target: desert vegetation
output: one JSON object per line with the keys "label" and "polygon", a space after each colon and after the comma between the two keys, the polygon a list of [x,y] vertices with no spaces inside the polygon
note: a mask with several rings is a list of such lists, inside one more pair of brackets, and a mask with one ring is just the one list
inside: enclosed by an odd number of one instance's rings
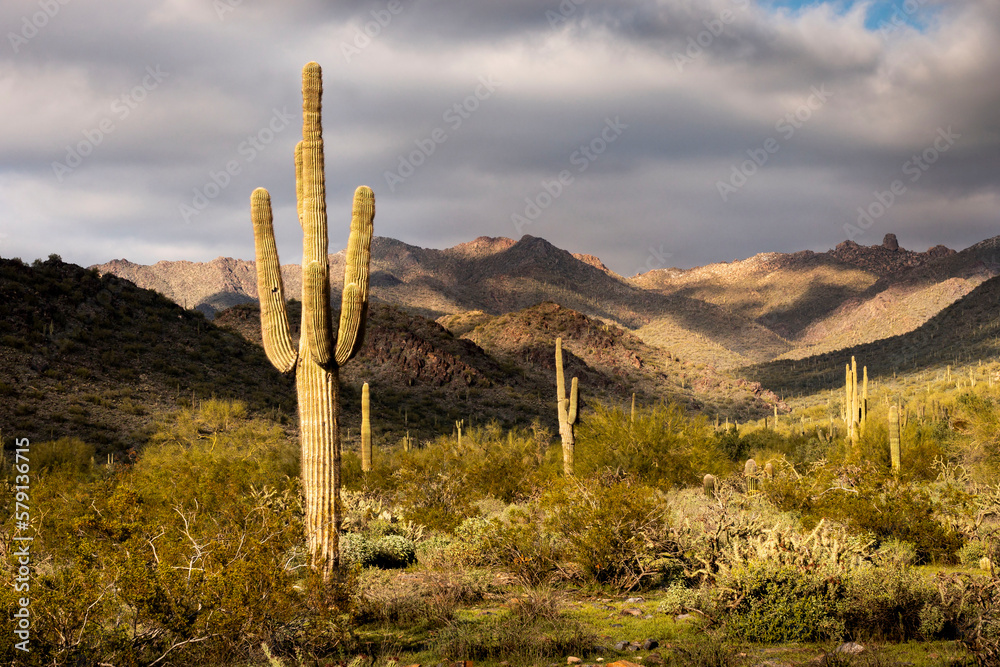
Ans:
{"label": "desert vegetation", "polygon": [[[43,510],[34,526],[35,664],[330,664],[350,662],[469,660],[518,664],[656,654],[672,664],[760,664],[762,652],[787,649],[792,657],[813,658],[850,639],[868,646],[866,664],[889,664],[893,655],[918,655],[923,645],[959,664],[992,664],[1000,644],[1000,582],[992,566],[1000,556],[1000,450],[995,429],[1000,417],[1000,391],[985,382],[940,400],[955,402],[948,421],[910,416],[901,433],[901,470],[894,475],[889,452],[887,412],[875,390],[865,428],[853,442],[844,427],[830,439],[810,433],[787,415],[770,424],[716,425],[675,405],[588,406],[577,427],[574,475],[564,475],[561,440],[543,424],[508,431],[495,424],[449,433],[408,448],[401,442],[376,442],[368,472],[362,470],[361,451],[344,451],[341,576],[332,587],[309,567],[298,449],[279,424],[238,401],[210,400],[160,416],[145,448],[126,461],[95,461],[93,444],[69,439],[33,444],[34,504]],[[5,504],[12,504],[15,470],[4,469]],[[11,637],[0,640],[4,661],[15,659]],[[756,485],[745,474],[747,458],[757,462]],[[5,607],[14,605],[12,587],[3,587]],[[706,472],[717,480],[708,493],[701,483]]]}

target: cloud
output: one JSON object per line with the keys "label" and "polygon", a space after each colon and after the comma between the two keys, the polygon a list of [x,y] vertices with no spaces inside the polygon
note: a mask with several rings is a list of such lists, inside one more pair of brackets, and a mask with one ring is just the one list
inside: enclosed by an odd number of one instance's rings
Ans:
{"label": "cloud", "polygon": [[[344,245],[351,192],[362,182],[374,187],[378,202],[377,233],[418,245],[441,248],[482,235],[520,236],[511,218],[565,169],[574,181],[524,230],[573,251],[599,255],[611,268],[631,275],[661,245],[681,267],[770,251],[821,250],[840,242],[862,208],[946,127],[961,136],[858,241],[875,243],[892,230],[905,246],[968,245],[996,230],[999,173],[1000,7],[983,2],[922,2],[903,26],[879,32],[865,5],[810,3],[795,11],[739,0],[591,0],[471,2],[419,0],[331,3],[310,0],[264,5],[235,0],[212,3],[177,0],[150,3],[66,1],[33,32],[25,27],[41,9],[40,0],[11,0],[0,7],[0,23],[12,29],[0,46],[0,231],[6,235],[0,253],[31,258],[55,252],[84,265],[123,256],[135,261],[252,256],[248,198],[254,186],[272,189],[283,261],[294,261],[301,233],[295,223],[292,150],[298,138],[301,64],[314,59],[324,64],[324,115],[332,250]],[[598,138],[607,118],[617,117],[629,127],[580,173],[571,156]],[[724,202],[717,187],[772,138],[777,150]],[[54,171],[81,142],[94,144],[69,173]],[[804,111],[815,89],[829,90],[829,99]],[[386,175],[400,172],[402,159],[414,172],[395,184]],[[170,74],[149,88],[149,67]],[[276,115],[296,118],[274,131]],[[185,217],[184,208],[202,202],[206,206]],[[499,83],[484,96],[483,80]]]}

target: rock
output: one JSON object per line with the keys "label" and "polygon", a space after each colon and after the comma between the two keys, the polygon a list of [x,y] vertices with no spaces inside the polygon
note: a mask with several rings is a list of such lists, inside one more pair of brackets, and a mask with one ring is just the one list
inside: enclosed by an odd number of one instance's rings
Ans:
{"label": "rock", "polygon": [[693,620],[694,616],[692,614],[684,613],[686,614],[681,614],[675,617],[676,622],[677,621],[682,621]]}
{"label": "rock", "polygon": [[567,664],[572,665],[578,665],[582,663],[582,659],[578,657],[574,656],[568,656],[566,660]]}
{"label": "rock", "polygon": [[644,620],[648,620],[653,618],[653,615],[651,614],[647,614],[642,617]]}
{"label": "rock", "polygon": [[642,616],[643,612],[639,609],[635,608],[630,608],[628,609],[624,609],[620,612],[622,616],[623,615],[627,615],[637,617]]}
{"label": "rock", "polygon": [[641,667],[635,663],[628,661],[623,660],[619,660],[611,663],[608,663],[607,667]]}
{"label": "rock", "polygon": [[645,657],[644,664],[651,665],[663,665],[663,658],[657,653],[651,653]]}
{"label": "rock", "polygon": [[893,233],[887,233],[884,237],[882,245],[885,248],[891,251],[899,251],[899,246],[898,241],[896,235]]}
{"label": "rock", "polygon": [[636,604],[645,602],[644,598],[642,597],[631,597],[626,600],[626,604]]}
{"label": "rock", "polygon": [[847,642],[837,647],[833,652],[851,655],[858,655],[866,650],[864,646],[855,642]]}
{"label": "rock", "polygon": [[647,638],[641,645],[641,649],[645,651],[649,651],[655,649],[659,646],[658,640],[651,638]]}
{"label": "rock", "polygon": [[630,642],[625,640],[615,642],[614,649],[619,652],[629,650]]}

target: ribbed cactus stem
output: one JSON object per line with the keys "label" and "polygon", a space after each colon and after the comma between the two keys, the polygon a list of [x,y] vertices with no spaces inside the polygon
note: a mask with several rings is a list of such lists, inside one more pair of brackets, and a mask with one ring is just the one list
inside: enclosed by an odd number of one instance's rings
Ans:
{"label": "ribbed cactus stem", "polygon": [[564,475],[569,476],[574,474],[575,439],[574,428],[578,414],[578,382],[576,377],[572,378],[570,397],[566,398],[566,392],[561,338],[557,338],[555,356],[556,365],[557,397],[557,408],[559,424],[559,430],[562,442]]}
{"label": "ribbed cactus stem", "polygon": [[863,386],[860,404],[860,421],[861,431],[863,434],[867,422],[868,404],[868,400],[869,396],[868,391],[868,379],[867,366],[863,366]]}
{"label": "ribbed cactus stem", "polygon": [[716,484],[716,480],[714,476],[710,474],[706,474],[703,479],[703,488],[705,495],[710,497],[714,497],[715,493]]}
{"label": "ribbed cactus stem", "polygon": [[364,383],[362,388],[361,407],[361,447],[362,471],[366,473],[370,472],[372,464],[372,443],[370,417],[370,391],[368,383]]}
{"label": "ribbed cactus stem", "polygon": [[901,468],[900,435],[900,424],[898,406],[892,405],[889,410],[888,425],[891,462],[893,473],[898,476]]}
{"label": "ribbed cactus stem", "polygon": [[322,79],[320,65],[311,62],[303,68],[303,138],[295,150],[297,210],[303,233],[302,322],[298,353],[292,349],[274,235],[270,196],[262,187],[254,191],[250,199],[255,238],[262,331],[267,357],[279,371],[288,372],[295,368],[300,428],[302,482],[305,498],[307,539],[313,568],[327,581],[339,564],[338,532],[341,520],[340,482],[341,450],[339,428],[339,367],[358,351],[364,333],[374,205],[371,189],[361,186],[355,194],[345,284],[346,317],[342,315],[335,355],[329,289],[328,245],[321,115]]}
{"label": "ribbed cactus stem", "polygon": [[754,459],[748,459],[744,468],[744,475],[746,478],[746,483],[747,495],[750,496],[757,495],[760,490],[760,481],[757,472],[757,466]]}
{"label": "ribbed cactus stem", "polygon": [[[635,420],[636,410],[636,395],[637,394],[633,393],[631,402],[630,423],[634,424]],[[718,415],[716,421],[716,429],[718,426]]]}

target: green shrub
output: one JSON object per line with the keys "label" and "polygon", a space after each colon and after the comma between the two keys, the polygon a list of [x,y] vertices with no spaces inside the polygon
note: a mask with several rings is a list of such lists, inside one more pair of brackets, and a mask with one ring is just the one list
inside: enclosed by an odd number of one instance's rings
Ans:
{"label": "green shrub", "polygon": [[580,478],[599,474],[604,470],[617,471],[648,484],[663,487],[682,487],[699,483],[706,472],[719,476],[731,469],[731,465],[715,439],[713,431],[705,417],[689,418],[677,404],[658,404],[650,408],[638,409],[634,420],[621,407],[608,407],[596,402],[592,412],[577,430],[576,459],[576,473]]}
{"label": "green shrub", "polygon": [[75,437],[66,437],[53,441],[32,444],[30,448],[30,465],[33,472],[48,472],[61,471],[71,473],[81,473],[90,470],[92,461],[96,451],[93,446]]}
{"label": "green shrub", "polygon": [[628,590],[639,584],[643,576],[651,574],[647,566],[657,558],[666,532],[666,508],[652,488],[626,481],[608,483],[584,483],[571,479],[557,484],[542,497],[540,505],[544,513],[544,527],[551,534],[558,535],[563,543],[560,548],[562,558],[577,564],[585,576],[592,581]]}
{"label": "green shrub", "polygon": [[841,638],[845,630],[841,619],[846,591],[845,582],[840,574],[818,570],[806,571],[791,566],[774,566],[767,563],[752,563],[746,567],[735,569],[722,585],[732,590],[737,601],[725,619],[725,630],[728,636],[746,641],[765,643],[824,641]]}

